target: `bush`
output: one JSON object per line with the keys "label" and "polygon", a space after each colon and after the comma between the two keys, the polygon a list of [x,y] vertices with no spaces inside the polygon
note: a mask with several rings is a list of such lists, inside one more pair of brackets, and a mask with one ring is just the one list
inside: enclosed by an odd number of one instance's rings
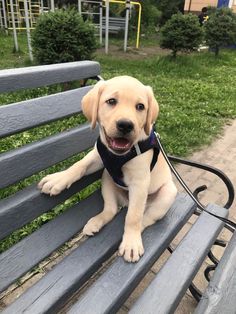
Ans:
{"label": "bush", "polygon": [[167,48],[172,50],[174,58],[176,56],[178,51],[191,51],[198,47],[202,40],[203,34],[202,28],[200,26],[199,21],[197,16],[190,14],[184,15],[179,13],[172,16],[170,20],[168,20],[161,30],[161,35],[160,46],[163,48]]}
{"label": "bush", "polygon": [[95,28],[88,21],[84,22],[80,15],[74,10],[58,10],[56,11],[41,15],[33,32],[32,37],[32,43],[34,55],[40,64],[45,64],[78,61],[92,58],[92,54],[96,48]]}
{"label": "bush", "polygon": [[219,8],[214,12],[210,15],[208,21],[204,25],[206,43],[215,53],[216,57],[219,53],[220,47],[230,45],[236,43],[236,15],[228,8]]}

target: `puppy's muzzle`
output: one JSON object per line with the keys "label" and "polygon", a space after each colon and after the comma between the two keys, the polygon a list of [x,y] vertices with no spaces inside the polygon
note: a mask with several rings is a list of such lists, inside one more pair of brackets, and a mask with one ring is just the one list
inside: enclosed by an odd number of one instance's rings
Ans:
{"label": "puppy's muzzle", "polygon": [[124,119],[117,121],[116,124],[117,129],[120,133],[124,135],[129,134],[132,130],[133,132],[134,126],[134,125],[132,121]]}

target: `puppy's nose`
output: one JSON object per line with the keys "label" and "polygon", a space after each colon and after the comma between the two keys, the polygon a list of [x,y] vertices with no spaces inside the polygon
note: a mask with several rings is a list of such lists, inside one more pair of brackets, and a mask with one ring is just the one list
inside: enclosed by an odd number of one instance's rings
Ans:
{"label": "puppy's nose", "polygon": [[118,122],[117,120],[116,126],[117,124],[117,128],[121,133],[125,134],[124,135],[129,133],[134,129],[134,125],[132,121],[128,120],[119,120]]}

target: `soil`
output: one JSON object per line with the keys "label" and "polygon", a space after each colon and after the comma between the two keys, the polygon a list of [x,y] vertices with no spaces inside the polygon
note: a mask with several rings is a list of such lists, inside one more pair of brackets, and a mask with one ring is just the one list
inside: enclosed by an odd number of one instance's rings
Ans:
{"label": "soil", "polygon": [[[127,52],[124,52],[122,48],[118,46],[114,45],[109,45],[109,54],[107,54],[111,56],[114,55],[119,58],[133,60],[138,60],[142,59],[146,57],[150,57],[170,54],[170,50],[159,48],[161,47],[155,46],[142,47],[138,49],[137,49],[133,47],[129,47],[127,48]],[[105,51],[105,47],[97,49],[97,55],[104,55]]]}

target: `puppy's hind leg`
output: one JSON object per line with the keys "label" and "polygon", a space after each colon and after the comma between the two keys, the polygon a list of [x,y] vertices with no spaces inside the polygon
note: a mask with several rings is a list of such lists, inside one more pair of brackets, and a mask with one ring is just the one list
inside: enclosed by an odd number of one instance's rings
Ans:
{"label": "puppy's hind leg", "polygon": [[104,206],[103,211],[89,220],[85,226],[83,230],[84,235],[93,236],[95,233],[99,232],[102,227],[114,218],[118,211],[118,189],[115,185],[112,179],[109,175],[106,170],[104,170],[102,178],[102,193],[104,201]]}
{"label": "puppy's hind leg", "polygon": [[177,189],[173,181],[169,181],[161,187],[157,194],[155,198],[148,201],[146,210],[145,210],[143,218],[142,227],[142,231],[147,227],[153,224],[158,220],[162,219],[165,215],[173,203],[175,199],[177,193]]}

